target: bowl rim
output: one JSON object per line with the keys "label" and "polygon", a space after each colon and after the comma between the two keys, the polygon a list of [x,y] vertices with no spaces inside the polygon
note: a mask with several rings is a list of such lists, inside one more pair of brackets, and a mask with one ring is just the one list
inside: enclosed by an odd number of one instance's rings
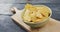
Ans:
{"label": "bowl rim", "polygon": [[[50,16],[43,20],[43,21],[35,23],[30,22],[22,20],[26,23],[33,24],[34,24],[46,22],[46,19],[47,21],[49,17],[50,18],[52,14],[52,12],[51,8],[45,5],[33,5],[36,6],[43,6],[49,9],[50,13]],[[23,13],[23,12],[22,11],[22,13]]]}

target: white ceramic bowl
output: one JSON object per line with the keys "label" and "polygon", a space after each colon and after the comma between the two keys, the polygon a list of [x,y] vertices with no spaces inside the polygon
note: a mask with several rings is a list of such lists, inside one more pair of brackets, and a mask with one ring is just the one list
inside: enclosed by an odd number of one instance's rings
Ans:
{"label": "white ceramic bowl", "polygon": [[[28,21],[24,21],[24,22],[33,28],[41,27],[45,25],[49,20],[49,18],[50,18],[52,14],[52,10],[48,7],[44,5],[34,5],[37,6],[43,6],[49,9],[50,13],[49,17],[48,17],[42,21],[40,21],[36,23],[32,23]],[[24,12],[25,12],[25,11],[24,10]]]}

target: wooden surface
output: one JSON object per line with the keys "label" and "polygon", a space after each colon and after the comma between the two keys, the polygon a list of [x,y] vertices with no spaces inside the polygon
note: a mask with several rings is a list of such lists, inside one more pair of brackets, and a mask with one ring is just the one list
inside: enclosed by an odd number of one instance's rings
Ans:
{"label": "wooden surface", "polygon": [[14,15],[12,16],[12,20],[13,19],[23,27],[29,32],[60,32],[60,22],[51,18],[50,19],[48,23],[43,27],[41,28],[33,29],[29,26],[24,23],[21,18],[21,12],[23,11],[19,11]]}
{"label": "wooden surface", "polygon": [[60,32],[60,22],[57,21],[51,18],[50,19],[49,21],[44,27],[36,29],[32,29],[32,32]]}

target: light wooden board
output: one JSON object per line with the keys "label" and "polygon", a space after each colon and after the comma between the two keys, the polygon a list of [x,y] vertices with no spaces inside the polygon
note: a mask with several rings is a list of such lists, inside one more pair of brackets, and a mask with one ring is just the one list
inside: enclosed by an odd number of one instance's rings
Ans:
{"label": "light wooden board", "polygon": [[23,27],[29,32],[60,32],[60,22],[54,19],[50,18],[49,22],[43,27],[42,28],[32,29],[31,27],[24,23],[22,19],[21,20],[21,15],[22,11],[20,11],[18,12],[12,16],[12,20],[13,19],[19,24]]}

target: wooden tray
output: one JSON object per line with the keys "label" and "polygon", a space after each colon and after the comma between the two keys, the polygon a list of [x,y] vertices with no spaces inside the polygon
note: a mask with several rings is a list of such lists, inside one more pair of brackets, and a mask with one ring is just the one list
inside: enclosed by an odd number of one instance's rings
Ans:
{"label": "wooden tray", "polygon": [[23,11],[24,10],[20,11],[18,9],[14,8],[14,12],[15,10],[16,12],[17,13],[10,17],[17,22],[19,24],[25,29],[29,32],[60,32],[60,22],[54,19],[50,18],[49,22],[44,26],[45,27],[33,29],[22,21],[21,16],[21,14]]}

